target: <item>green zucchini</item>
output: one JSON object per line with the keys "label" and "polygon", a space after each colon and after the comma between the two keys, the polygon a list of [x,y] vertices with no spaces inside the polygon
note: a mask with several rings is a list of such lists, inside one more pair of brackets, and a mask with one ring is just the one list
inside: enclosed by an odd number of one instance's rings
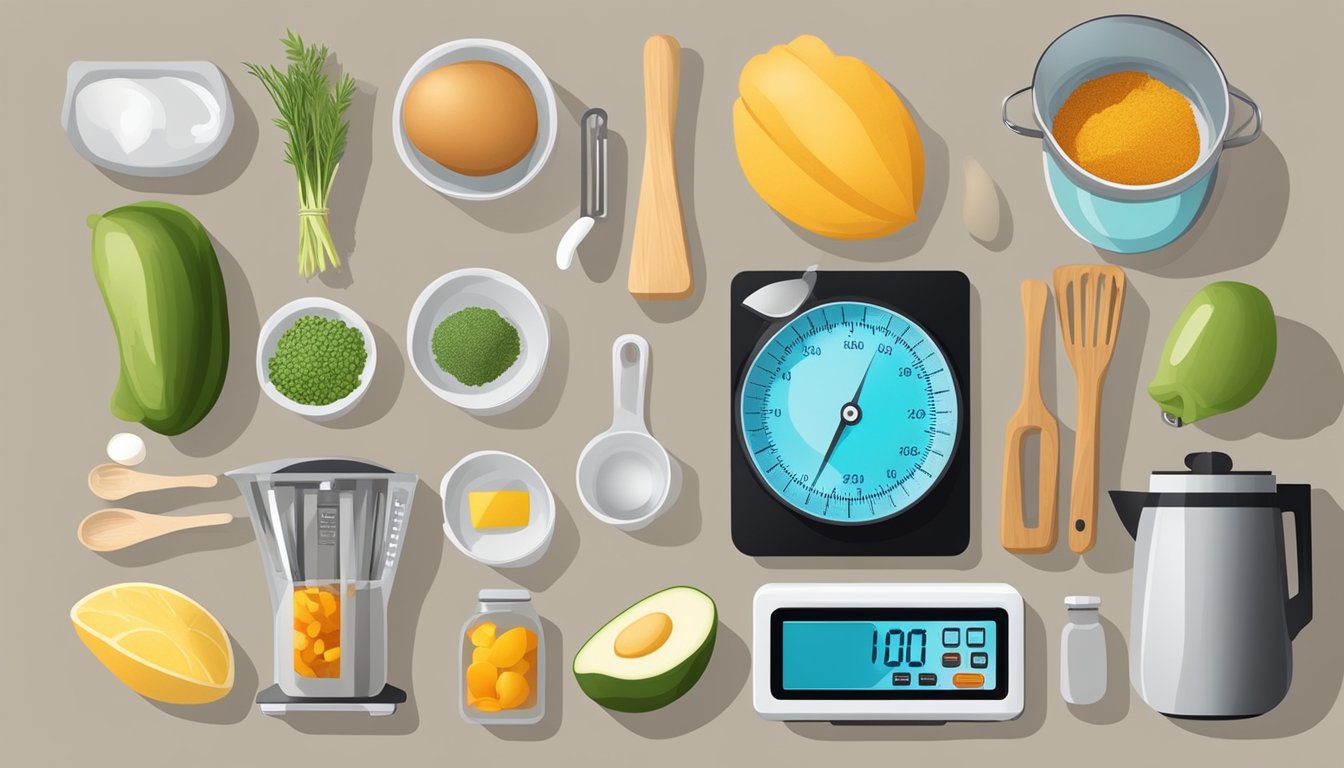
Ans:
{"label": "green zucchini", "polygon": [[93,233],[92,256],[93,271],[112,322],[120,353],[120,376],[111,400],[111,413],[119,419],[139,423],[163,435],[178,435],[198,424],[215,405],[223,386],[228,365],[229,331],[225,285],[213,246],[201,223],[185,209],[166,203],[147,201],[114,209],[87,219]]}

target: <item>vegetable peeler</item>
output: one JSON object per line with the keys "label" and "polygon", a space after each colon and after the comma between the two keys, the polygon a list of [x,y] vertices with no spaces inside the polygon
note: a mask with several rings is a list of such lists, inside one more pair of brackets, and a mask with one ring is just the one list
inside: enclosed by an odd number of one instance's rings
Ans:
{"label": "vegetable peeler", "polygon": [[597,220],[607,216],[608,190],[607,167],[607,112],[600,108],[592,108],[585,112],[580,120],[581,146],[581,185],[580,218],[570,226],[559,243],[556,253],[556,264],[562,270],[568,269],[575,257],[578,247],[591,230]]}

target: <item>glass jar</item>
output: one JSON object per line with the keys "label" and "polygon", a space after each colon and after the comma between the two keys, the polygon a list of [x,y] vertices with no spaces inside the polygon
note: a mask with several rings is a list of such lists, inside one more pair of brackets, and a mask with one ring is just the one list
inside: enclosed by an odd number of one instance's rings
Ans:
{"label": "glass jar", "polygon": [[1060,692],[1065,701],[1071,704],[1085,705],[1094,703],[1103,698],[1107,685],[1107,657],[1104,628],[1099,621],[1100,596],[1069,596],[1065,598],[1068,622],[1061,633],[1061,648]]}
{"label": "glass jar", "polygon": [[478,593],[478,610],[464,625],[461,637],[460,667],[462,671],[459,702],[462,716],[467,722],[485,725],[530,725],[541,721],[545,713],[545,641],[541,621],[532,604],[530,592],[519,589],[484,589]]}

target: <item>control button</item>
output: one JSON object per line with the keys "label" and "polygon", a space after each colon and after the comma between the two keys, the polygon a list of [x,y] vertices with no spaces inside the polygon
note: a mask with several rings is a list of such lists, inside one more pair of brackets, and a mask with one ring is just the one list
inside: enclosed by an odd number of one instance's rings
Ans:
{"label": "control button", "polygon": [[984,675],[980,673],[958,673],[953,676],[953,687],[961,689],[967,689],[982,688],[984,684]]}
{"label": "control button", "polygon": [[919,686],[937,686],[937,675],[932,673],[921,673],[918,677]]}
{"label": "control button", "polygon": [[942,666],[945,668],[955,668],[961,666],[961,654],[957,652],[949,652],[942,655]]}
{"label": "control button", "polygon": [[911,683],[911,673],[905,672],[894,672],[892,675],[891,684],[894,686],[909,686]]}
{"label": "control button", "polygon": [[960,644],[960,628],[945,628],[942,633],[942,642],[945,648],[957,648]]}
{"label": "control button", "polygon": [[973,669],[983,669],[988,667],[988,655],[984,652],[976,652],[971,654],[970,655],[970,664]]}
{"label": "control button", "polygon": [[984,628],[972,628],[967,630],[966,635],[967,645],[971,647],[984,647],[986,634]]}

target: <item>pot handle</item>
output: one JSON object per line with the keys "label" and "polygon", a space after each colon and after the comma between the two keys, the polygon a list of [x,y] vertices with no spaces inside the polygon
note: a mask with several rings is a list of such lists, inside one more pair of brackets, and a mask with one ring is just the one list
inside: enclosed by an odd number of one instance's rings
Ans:
{"label": "pot handle", "polygon": [[1311,486],[1304,484],[1286,484],[1278,486],[1279,501],[1282,512],[1292,512],[1294,520],[1298,590],[1289,600],[1287,608],[1288,627],[1290,638],[1294,638],[1311,621],[1313,614],[1312,558],[1311,535]]}
{"label": "pot handle", "polygon": [[1001,120],[1008,129],[1019,135],[1036,139],[1042,139],[1044,135],[1042,130],[1019,125],[1010,120],[1008,116],[1008,110],[1010,102],[1022,94],[1032,90],[1033,86],[1027,86],[1016,91],[1003,99],[1001,110]]}
{"label": "pot handle", "polygon": [[1246,145],[1260,137],[1263,131],[1263,120],[1261,111],[1257,103],[1243,92],[1229,86],[1229,95],[1243,102],[1251,108],[1254,125],[1253,131],[1247,134],[1234,136],[1223,141],[1223,149],[1238,147]]}

